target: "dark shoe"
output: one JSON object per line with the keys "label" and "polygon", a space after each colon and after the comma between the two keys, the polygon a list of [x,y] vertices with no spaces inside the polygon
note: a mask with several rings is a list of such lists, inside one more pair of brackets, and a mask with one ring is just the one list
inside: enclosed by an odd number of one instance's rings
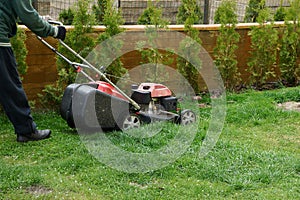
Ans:
{"label": "dark shoe", "polygon": [[51,132],[52,131],[47,129],[45,130],[37,130],[33,133],[29,135],[18,135],[17,138],[17,142],[21,142],[36,141],[45,139],[50,137]]}

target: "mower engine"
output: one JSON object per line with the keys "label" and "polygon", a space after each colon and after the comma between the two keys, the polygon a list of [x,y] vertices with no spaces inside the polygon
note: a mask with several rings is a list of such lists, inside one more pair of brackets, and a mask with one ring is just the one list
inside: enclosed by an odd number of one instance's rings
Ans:
{"label": "mower engine", "polygon": [[151,115],[152,114],[156,115],[161,113],[164,112],[169,112],[176,113],[178,112],[177,103],[177,98],[173,96],[171,90],[165,86],[161,84],[155,83],[142,83],[138,86],[133,88],[133,92],[131,96],[132,99],[140,105],[141,109],[140,111]]}

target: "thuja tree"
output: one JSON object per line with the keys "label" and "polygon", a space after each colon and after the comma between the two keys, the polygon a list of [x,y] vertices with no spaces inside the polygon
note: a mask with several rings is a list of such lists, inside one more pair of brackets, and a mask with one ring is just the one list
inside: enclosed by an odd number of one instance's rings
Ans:
{"label": "thuja tree", "polygon": [[237,44],[239,41],[240,35],[236,31],[236,24],[238,23],[237,19],[236,10],[236,5],[235,1],[231,0],[224,0],[218,8],[216,12],[215,19],[215,23],[220,23],[221,25],[218,37],[217,38],[217,42],[216,46],[214,50],[215,63],[219,70],[223,79],[226,89],[230,90],[234,90],[236,86],[240,83],[241,77],[240,79],[240,74],[238,71],[236,55],[236,51],[238,47]]}
{"label": "thuja tree", "polygon": [[105,32],[101,34],[98,38],[98,43],[101,43],[102,48],[100,52],[95,52],[95,57],[98,61],[98,66],[104,66],[106,69],[105,73],[109,75],[110,80],[115,83],[119,80],[119,78],[123,76],[127,71],[123,66],[123,64],[119,56],[123,43],[121,40],[112,39],[113,36],[122,33],[125,29],[119,27],[124,24],[124,20],[122,16],[121,12],[112,6],[112,0],[106,0],[106,6],[105,12],[103,18],[103,23],[106,27]]}
{"label": "thuja tree", "polygon": [[291,3],[291,7],[287,10],[287,14],[285,20],[286,27],[283,34],[280,52],[280,63],[281,75],[282,81],[286,84],[294,86],[298,84],[300,79],[300,65],[299,61],[300,53],[300,0],[292,0]]}
{"label": "thuja tree", "polygon": [[274,15],[274,21],[284,21],[284,20],[286,17],[286,9],[281,6],[276,10],[276,13]]}
{"label": "thuja tree", "polygon": [[283,2],[283,0],[280,0],[280,6],[276,11],[274,15],[274,21],[284,21],[286,17],[286,9],[282,6]]}
{"label": "thuja tree", "polygon": [[[95,41],[90,35],[93,31],[92,27],[95,23],[95,16],[88,11],[90,1],[84,0],[79,0],[74,8],[74,18],[72,24],[74,26],[74,30],[68,31],[65,41],[71,48],[83,57],[86,57],[87,55],[95,45]],[[45,103],[49,108],[49,105],[55,106],[58,105],[61,100],[65,87],[75,81],[77,75],[73,68],[66,63],[61,57],[57,57],[57,63],[58,79],[54,85],[47,85],[43,91],[45,93],[42,95],[38,95],[43,98],[41,98],[42,103]],[[69,59],[74,62],[83,62],[75,56],[71,52],[61,45],[59,45],[58,50]]]}
{"label": "thuja tree", "polygon": [[[163,64],[167,65],[173,62],[173,54],[172,50],[162,51],[158,48],[156,44],[159,32],[167,29],[168,21],[163,18],[162,13],[162,9],[158,8],[151,0],[149,0],[146,8],[138,20],[138,24],[146,25],[145,32],[147,39],[146,41],[138,41],[136,45],[136,49],[141,53],[142,61],[142,65],[147,63],[152,65],[144,71],[147,77],[147,81],[156,82],[164,82],[168,78],[168,74],[166,73],[165,69],[160,66]],[[156,1],[157,4],[160,1]]]}
{"label": "thuja tree", "polygon": [[74,10],[73,10],[70,8],[68,9],[63,10],[60,14],[59,12],[59,20],[65,25],[71,25],[73,23],[74,17]]}
{"label": "thuja tree", "polygon": [[179,55],[177,59],[177,69],[185,78],[193,88],[196,94],[200,92],[199,83],[199,71],[201,68],[202,63],[200,57],[200,48],[201,40],[199,37],[199,31],[192,26],[198,22],[200,18],[198,8],[196,1],[192,0],[183,1],[179,10],[186,10],[186,15],[183,17],[178,16],[177,20],[180,22],[184,19],[184,30],[187,35],[187,37],[180,42],[179,49]]}
{"label": "thuja tree", "polygon": [[[202,24],[203,22],[203,14],[202,14],[200,6],[197,4],[197,0],[182,0],[182,2],[178,10],[177,19],[177,24],[184,24],[187,19],[190,15],[193,15],[194,17],[193,22],[194,20],[194,24]],[[189,13],[192,12],[194,13]]]}
{"label": "thuja tree", "polygon": [[260,10],[257,20],[259,22],[259,26],[253,27],[249,34],[250,34],[251,38],[251,47],[252,49],[247,71],[251,74],[250,79],[251,84],[258,89],[262,87],[270,78],[275,77],[275,70],[277,58],[278,36],[278,31],[273,28],[273,22],[267,24],[266,22],[270,17],[270,12],[267,8]]}
{"label": "thuja tree", "polygon": [[246,7],[246,11],[244,21],[247,22],[257,22],[257,18],[259,14],[260,10],[261,10],[265,8],[265,0],[250,0],[247,9]]}
{"label": "thuja tree", "polygon": [[98,24],[103,24],[104,17],[106,8],[107,8],[107,2],[108,4],[107,0],[98,0],[96,5],[93,5],[93,12],[95,13],[96,19]]}

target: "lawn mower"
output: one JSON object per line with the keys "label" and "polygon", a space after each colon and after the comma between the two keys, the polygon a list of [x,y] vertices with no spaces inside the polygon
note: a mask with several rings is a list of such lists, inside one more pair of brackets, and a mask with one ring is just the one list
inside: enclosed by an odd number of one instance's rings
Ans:
{"label": "lawn mower", "polygon": [[[130,96],[128,95],[108,79],[105,73],[95,67],[77,53],[61,40],[58,41],[62,45],[82,61],[84,64],[72,62],[42,38],[38,36],[36,37],[51,50],[74,68],[76,72],[81,73],[88,79],[88,83],[75,83],[68,85],[63,94],[60,112],[62,117],[67,123],[69,127],[87,130],[101,129],[104,130],[111,129],[126,130],[133,128],[139,128],[141,124],[147,124],[159,121],[171,121],[182,125],[186,125],[196,121],[196,116],[194,112],[190,110],[181,110],[178,105],[179,103],[177,97],[174,96],[169,88],[162,84],[145,82],[138,85],[132,85]],[[89,74],[84,71],[85,67],[93,71],[101,77],[103,81],[94,80]]]}

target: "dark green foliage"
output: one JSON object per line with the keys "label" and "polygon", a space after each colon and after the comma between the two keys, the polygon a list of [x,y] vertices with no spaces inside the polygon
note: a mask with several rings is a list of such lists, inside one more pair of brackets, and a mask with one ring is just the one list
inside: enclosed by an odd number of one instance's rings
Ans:
{"label": "dark green foliage", "polygon": [[194,24],[199,24],[203,23],[203,14],[202,14],[200,6],[198,5],[196,0],[182,0],[182,2],[179,8],[177,16],[177,23],[179,24],[183,24],[186,22],[187,18],[191,18],[189,19],[192,20]]}
{"label": "dark green foliage", "polygon": [[136,23],[143,25],[150,25],[152,20],[152,18],[151,20],[153,14],[155,15],[156,13],[160,15],[161,15],[162,11],[159,9],[157,9],[153,6],[154,7],[150,6],[152,7],[148,7],[138,19],[138,22]]}
{"label": "dark green foliage", "polygon": [[65,25],[71,25],[73,23],[74,17],[74,13],[72,9],[70,8],[66,10],[63,10],[59,15],[59,20]]}
{"label": "dark green foliage", "polygon": [[300,55],[300,17],[300,0],[294,0],[291,4],[291,8],[287,9],[287,14],[285,20],[286,27],[283,32],[282,41],[280,52],[280,58],[279,60],[281,72],[281,76],[283,83],[290,86],[294,86],[298,84],[300,79],[300,63],[299,59]]}
{"label": "dark green foliage", "polygon": [[234,26],[238,23],[237,19],[236,8],[236,2],[231,0],[223,0],[221,3],[221,4],[216,11],[214,19],[215,24],[219,24],[226,25],[230,24]]}
{"label": "dark green foliage", "polygon": [[297,85],[300,79],[300,71],[299,60],[298,60],[300,53],[300,43],[299,39],[300,35],[300,29],[298,25],[297,24],[293,24],[287,23],[287,26],[284,32],[283,38],[282,39],[282,43],[280,51],[280,61],[281,77],[284,83],[288,84],[289,85]]}
{"label": "dark green foliage", "polygon": [[284,21],[284,20],[286,16],[286,9],[282,7],[279,7],[276,11],[276,12],[274,16],[274,21]]}
{"label": "dark green foliage", "polygon": [[118,34],[124,31],[120,26],[124,24],[124,20],[122,17],[122,16],[121,12],[112,6],[112,0],[106,0],[107,3],[106,4],[105,9],[106,7],[103,17],[103,23],[106,27],[106,29],[104,33],[100,35],[98,41],[101,42],[107,39],[108,38]]}
{"label": "dark green foliage", "polygon": [[17,33],[17,35],[12,38],[11,39],[12,48],[14,52],[15,55],[18,68],[18,71],[20,75],[21,76],[26,74],[28,66],[26,62],[26,58],[28,51],[25,44],[26,36],[24,29],[18,28]]}
{"label": "dark green foliage", "polygon": [[[148,0],[147,5],[147,7],[139,18],[137,23],[143,25],[154,25],[156,29],[157,28],[165,28],[169,23],[167,20],[163,19],[162,14],[162,9],[157,7],[152,1],[153,0]],[[159,1],[160,0],[156,0],[157,4]]]}
{"label": "dark green foliage", "polygon": [[257,20],[260,26],[253,27],[249,33],[251,37],[251,47],[252,49],[250,59],[248,63],[249,68],[246,70],[251,74],[250,78],[250,82],[255,88],[260,89],[266,82],[275,77],[275,69],[277,61],[278,39],[278,31],[273,28],[273,23],[265,23],[270,17],[270,13],[268,9],[262,9],[259,13]]}
{"label": "dark green foliage", "polygon": [[236,3],[231,0],[226,0],[221,2],[221,6],[217,9],[215,17],[215,23],[221,23],[221,27],[217,39],[217,45],[214,50],[215,63],[218,68],[220,72],[224,82],[224,86],[229,90],[234,90],[235,88],[241,82],[240,74],[238,71],[236,55],[235,53],[238,47],[237,44],[239,41],[240,36],[235,30],[237,22],[237,15],[235,14],[236,8]]}
{"label": "dark green foliage", "polygon": [[259,14],[259,12],[262,8],[263,10],[265,6],[265,0],[250,0],[249,3],[248,7],[247,7],[244,21],[247,22],[257,22],[257,18]]}
{"label": "dark green foliage", "polygon": [[107,0],[98,0],[97,3],[97,5],[94,5],[92,9],[93,9],[94,15],[95,13],[96,19],[98,24],[103,24],[104,17],[107,3]]}

